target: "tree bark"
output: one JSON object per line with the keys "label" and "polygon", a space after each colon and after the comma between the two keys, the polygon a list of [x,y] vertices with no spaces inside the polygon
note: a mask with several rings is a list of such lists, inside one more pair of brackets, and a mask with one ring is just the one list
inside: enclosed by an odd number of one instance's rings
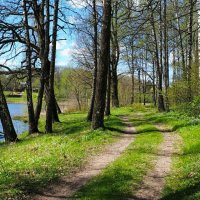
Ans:
{"label": "tree bark", "polygon": [[155,43],[155,52],[156,68],[157,84],[158,95],[157,96],[157,102],[158,110],[161,112],[165,111],[164,102],[164,100],[162,92],[162,80],[163,76],[161,75],[163,75],[162,70],[160,63],[159,57],[158,42],[157,35],[156,31],[154,17],[153,10],[151,7],[151,21],[153,32],[154,39]]}
{"label": "tree bark", "polygon": [[95,99],[96,87],[97,72],[98,56],[98,29],[97,25],[98,27],[97,17],[96,4],[96,0],[93,0],[93,23],[94,37],[93,41],[94,57],[94,62],[93,77],[93,81],[92,92],[90,105],[87,118],[88,121],[92,121],[92,117],[94,106]]}
{"label": "tree bark", "polygon": [[188,45],[189,49],[188,54],[188,65],[187,69],[188,73],[188,100],[189,102],[192,101],[192,57],[193,41],[193,16],[194,4],[193,0],[188,1],[190,2],[190,6],[189,23],[189,34]]}
{"label": "tree bark", "polygon": [[110,103],[111,89],[111,72],[110,67],[109,65],[107,80],[107,99],[106,104],[105,115],[108,116],[111,114],[110,107]]}
{"label": "tree bark", "polygon": [[29,27],[28,18],[27,7],[26,0],[23,0],[24,18],[24,23],[26,34],[26,55],[26,61],[27,79],[26,83],[27,99],[28,114],[29,122],[29,134],[35,133],[38,132],[38,128],[35,119],[34,114],[34,110],[32,94],[32,72],[31,51],[30,37],[29,30],[28,25]]}
{"label": "tree bark", "polygon": [[92,128],[94,129],[103,128],[104,126],[104,119],[105,103],[106,99],[107,79],[107,74],[109,66],[109,60],[110,54],[109,50],[110,44],[110,39],[111,19],[111,0],[104,0],[103,11],[102,26],[101,39],[100,50],[100,54],[97,72],[96,92],[95,96],[95,100],[93,116],[92,121]]}
{"label": "tree bark", "polygon": [[[36,9],[39,7],[36,0],[33,1],[33,2],[35,6],[35,15],[38,17],[35,17],[37,22],[38,31],[38,38],[40,50],[39,55],[41,62],[41,71],[40,86],[38,94],[37,103],[35,111],[35,117],[36,125],[38,126],[40,115],[42,108],[43,99],[45,90],[45,85],[47,81],[48,83],[49,77],[49,68],[48,70],[49,64],[49,59],[48,61],[49,53],[49,46],[50,42],[49,29],[50,17],[49,4],[49,0],[42,0],[42,9],[40,10]],[[44,4],[46,7],[46,22],[44,19]]]}
{"label": "tree bark", "polygon": [[4,135],[6,143],[7,142],[14,142],[18,140],[17,135],[14,128],[10,114],[8,108],[6,100],[3,92],[3,88],[1,83],[1,79],[0,82],[0,118],[3,128]]}
{"label": "tree bark", "polygon": [[119,107],[118,87],[118,81],[117,68],[119,60],[119,56],[120,52],[119,51],[118,34],[118,1],[115,1],[114,5],[113,12],[114,17],[112,25],[112,35],[111,39],[112,45],[112,54],[111,58],[112,58],[111,62],[112,70],[112,106],[115,107]]}
{"label": "tree bark", "polygon": [[53,107],[55,107],[54,89],[54,82],[55,68],[56,50],[57,31],[58,17],[58,12],[59,0],[55,0],[54,5],[54,12],[53,27],[52,44],[51,64],[50,67],[49,85],[49,88],[47,102],[46,120],[46,124],[45,129],[46,133],[52,133],[52,122],[53,122],[52,118],[53,112]]}
{"label": "tree bark", "polygon": [[168,1],[164,0],[164,28],[163,26],[164,30],[164,74],[165,90],[165,109],[168,113],[170,111],[169,104],[168,90],[169,88],[169,62],[168,45],[168,35],[166,34],[168,34],[167,30],[168,32],[167,17],[167,2]]}

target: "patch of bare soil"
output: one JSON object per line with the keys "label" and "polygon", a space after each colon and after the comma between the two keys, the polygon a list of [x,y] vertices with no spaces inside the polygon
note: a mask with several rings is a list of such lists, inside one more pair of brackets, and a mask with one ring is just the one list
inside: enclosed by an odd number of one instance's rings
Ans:
{"label": "patch of bare soil", "polygon": [[176,134],[174,134],[168,127],[159,124],[154,126],[164,135],[164,140],[160,146],[155,160],[155,165],[153,169],[148,172],[146,176],[145,176],[139,189],[136,193],[135,198],[135,199],[148,200],[156,200],[161,199],[162,192],[164,188],[165,184],[165,178],[169,175],[172,161],[172,155],[178,153],[179,149],[176,147],[181,141],[180,137]]}
{"label": "patch of bare soil", "polygon": [[31,199],[40,200],[58,200],[70,198],[73,194],[83,186],[93,177],[99,174],[105,167],[118,158],[121,154],[129,145],[129,144],[133,142],[134,137],[134,133],[136,133],[136,132],[135,128],[133,128],[128,120],[128,117],[122,117],[122,121],[127,125],[126,129],[124,131],[125,134],[121,135],[119,140],[113,144],[111,144],[107,145],[102,153],[98,155],[91,156],[90,160],[89,161],[83,169],[70,176],[60,178],[59,182],[55,184],[51,185],[47,188],[40,194],[38,194],[31,198]]}

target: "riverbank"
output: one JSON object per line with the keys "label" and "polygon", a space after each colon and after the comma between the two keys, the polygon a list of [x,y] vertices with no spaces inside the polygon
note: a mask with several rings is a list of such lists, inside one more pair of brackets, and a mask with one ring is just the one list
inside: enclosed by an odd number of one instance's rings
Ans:
{"label": "riverbank", "polygon": [[[101,173],[93,178],[73,196],[82,199],[103,199],[107,200],[119,198],[121,199],[132,198],[142,189],[141,183],[145,182],[149,178],[148,174],[155,174],[156,169],[166,171],[164,167],[168,166],[169,171],[166,177],[162,177],[162,186],[159,190],[159,195],[164,199],[199,199],[200,194],[198,189],[200,173],[198,162],[200,163],[199,133],[200,129],[200,120],[183,116],[176,112],[166,113],[158,113],[155,109],[138,106],[126,107],[112,110],[112,115],[105,120],[106,129],[92,131],[90,127],[90,123],[86,121],[86,113],[82,113],[78,112],[69,114],[60,114],[61,123],[54,123],[54,134],[42,134],[28,135],[25,133],[19,136],[21,140],[19,143],[9,145],[1,144],[0,173],[0,199],[7,199],[12,197],[14,199],[31,199],[29,194],[38,194],[41,190],[47,186],[58,183],[61,177],[72,176],[86,164],[90,156],[102,153],[105,149],[106,145],[111,147],[120,139],[120,134],[124,134],[124,128],[128,125],[121,121],[122,116],[126,116],[129,123],[129,129],[132,125],[136,130],[135,140],[129,146],[122,155],[109,165],[105,167]],[[179,149],[178,153],[166,155],[161,151],[164,147],[165,153],[170,149],[175,148]],[[160,161],[161,157],[168,159],[170,155],[170,166]],[[45,119],[40,120],[40,130],[44,131]],[[178,137],[180,137],[180,142],[172,144],[170,141]],[[170,142],[170,145],[165,145],[165,142]],[[154,166],[156,163],[163,166]],[[168,136],[172,139],[168,141]]]}
{"label": "riverbank", "polygon": [[[56,181],[59,176],[68,175],[82,166],[89,155],[94,154],[102,150],[105,145],[118,139],[119,134],[117,131],[105,130],[91,131],[90,127],[90,123],[86,121],[86,113],[74,113],[70,114],[61,114],[60,117],[61,123],[54,123],[54,134],[40,134],[28,136],[26,133],[19,135],[20,141],[19,143],[10,145],[0,144],[1,151],[0,166],[0,199],[5,199],[11,197],[22,199],[29,194],[49,184],[49,182]],[[123,125],[115,114],[105,121],[107,126],[113,129],[122,129]],[[45,120],[40,120],[40,130],[44,131]]]}
{"label": "riverbank", "polygon": [[[22,96],[18,97],[14,97],[8,96],[13,92],[9,91],[4,91],[4,93],[6,97],[7,103],[12,103],[19,104],[17,103],[21,104],[25,104],[27,103],[27,99],[26,92],[24,92],[23,91]],[[33,101],[36,102],[37,100],[37,98],[38,94],[34,92],[33,93]]]}

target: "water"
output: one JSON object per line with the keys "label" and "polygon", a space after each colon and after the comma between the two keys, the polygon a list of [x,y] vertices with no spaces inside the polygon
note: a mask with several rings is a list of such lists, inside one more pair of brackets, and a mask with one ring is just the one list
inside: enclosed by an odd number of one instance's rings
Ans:
{"label": "water", "polygon": [[[27,115],[27,105],[25,104],[8,104],[8,106],[12,119],[15,116],[22,116]],[[28,124],[23,122],[24,121],[14,120],[13,121],[13,122],[15,129],[17,133],[18,134],[19,134],[28,130]],[[0,121],[0,132],[3,132],[2,125]],[[2,139],[1,135],[0,138],[1,139]]]}

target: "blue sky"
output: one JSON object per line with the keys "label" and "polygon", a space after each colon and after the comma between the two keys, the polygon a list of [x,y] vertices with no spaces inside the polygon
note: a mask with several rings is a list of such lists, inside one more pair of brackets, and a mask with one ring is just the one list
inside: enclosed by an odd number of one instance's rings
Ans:
{"label": "blue sky", "polygon": [[[58,66],[67,67],[71,67],[74,65],[72,61],[72,56],[76,51],[77,53],[78,49],[76,43],[76,37],[74,32],[66,30],[67,34],[62,31],[58,33],[57,50],[56,65]],[[84,8],[87,4],[82,0],[61,0],[60,2],[60,6],[68,6],[69,8],[78,12],[83,12]],[[0,57],[0,64],[4,64],[8,66],[18,66],[21,64],[22,56],[20,56],[14,59],[10,60],[6,62],[6,59],[11,56],[11,52],[8,52],[10,53]],[[75,19],[72,12],[69,12],[69,15],[67,12],[69,22],[74,23]],[[18,52],[22,51],[23,48],[18,45],[16,51],[12,52],[12,55],[14,55]]]}

